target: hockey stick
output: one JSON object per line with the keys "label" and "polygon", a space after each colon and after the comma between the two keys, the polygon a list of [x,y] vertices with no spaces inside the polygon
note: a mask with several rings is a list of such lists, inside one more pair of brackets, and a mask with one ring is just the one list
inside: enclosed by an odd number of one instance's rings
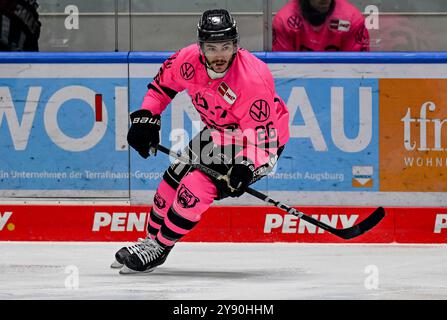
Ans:
{"label": "hockey stick", "polygon": [[[244,191],[257,198],[275,206],[283,210],[325,230],[343,239],[351,239],[361,235],[377,225],[385,216],[385,212],[383,207],[379,207],[371,214],[361,222],[353,226],[342,229],[335,228],[297,210],[271,198],[264,194],[254,189],[247,187]],[[159,144],[156,149],[178,160],[195,168],[216,179],[222,179],[223,175],[204,165],[197,163],[193,163],[190,159],[167,148]]]}

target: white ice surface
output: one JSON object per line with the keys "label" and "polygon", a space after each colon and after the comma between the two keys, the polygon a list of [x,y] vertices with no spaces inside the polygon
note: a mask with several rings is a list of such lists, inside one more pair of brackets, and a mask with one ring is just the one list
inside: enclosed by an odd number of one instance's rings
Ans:
{"label": "white ice surface", "polygon": [[[255,300],[330,299],[447,299],[447,245],[320,244],[301,244],[283,243],[261,244],[185,243],[178,243],[164,264],[151,273],[140,275],[119,275],[117,270],[108,268],[116,251],[126,243],[60,243],[0,242],[0,299],[168,299],[172,300],[245,299]],[[78,270],[79,287],[76,288],[76,273],[72,270]]]}

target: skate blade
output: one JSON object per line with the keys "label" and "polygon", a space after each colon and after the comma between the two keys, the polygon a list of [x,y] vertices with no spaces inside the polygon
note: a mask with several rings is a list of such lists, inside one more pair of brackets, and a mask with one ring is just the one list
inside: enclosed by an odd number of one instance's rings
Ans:
{"label": "skate blade", "polygon": [[139,271],[133,270],[129,268],[125,265],[120,269],[119,274],[125,275],[132,274],[143,274],[152,272],[155,268],[150,269],[143,271]]}
{"label": "skate blade", "polygon": [[123,264],[122,264],[115,260],[110,266],[110,267],[114,269],[118,269],[123,267]]}

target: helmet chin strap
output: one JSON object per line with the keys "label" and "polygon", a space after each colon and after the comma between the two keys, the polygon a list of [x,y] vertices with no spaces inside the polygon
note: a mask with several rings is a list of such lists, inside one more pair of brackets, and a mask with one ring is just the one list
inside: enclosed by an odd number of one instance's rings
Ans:
{"label": "helmet chin strap", "polygon": [[228,66],[224,71],[220,73],[213,70],[211,66],[210,65],[206,59],[206,70],[210,78],[214,80],[215,79],[223,78],[227,72],[229,67],[229,64]]}

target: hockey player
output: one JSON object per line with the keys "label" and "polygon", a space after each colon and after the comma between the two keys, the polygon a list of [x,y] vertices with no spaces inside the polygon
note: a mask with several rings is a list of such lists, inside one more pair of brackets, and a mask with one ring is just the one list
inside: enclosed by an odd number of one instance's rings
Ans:
{"label": "hockey player", "polygon": [[290,0],[274,17],[272,26],[273,30],[272,43],[272,47],[273,51],[369,51],[369,33],[364,24],[364,18],[359,10],[346,0]]}
{"label": "hockey player", "polygon": [[266,64],[247,51],[238,47],[239,38],[236,23],[228,11],[222,9],[204,11],[198,23],[198,43],[182,48],[164,62],[154,80],[150,83],[140,110],[131,113],[131,126],[128,133],[128,142],[143,158],[147,158],[152,148],[160,142],[159,132],[161,124],[160,115],[178,92],[187,91],[206,128],[193,138],[184,152],[191,159],[206,165],[222,174],[222,179],[218,180],[177,161],[172,164],[165,173],[154,197],[147,230],[149,235],[132,246],[121,248],[115,255],[116,260],[111,267],[122,267],[119,273],[147,272],[164,263],[174,245],[197,225],[203,214],[214,201],[230,196],[237,197],[243,194],[246,187],[266,174],[271,170],[289,137],[289,114],[283,100],[276,95],[273,78]]}
{"label": "hockey player", "polygon": [[0,1],[0,51],[39,51],[38,41],[40,36],[41,28],[41,22],[39,19],[38,9],[39,5],[36,0],[10,0],[6,1]]}

